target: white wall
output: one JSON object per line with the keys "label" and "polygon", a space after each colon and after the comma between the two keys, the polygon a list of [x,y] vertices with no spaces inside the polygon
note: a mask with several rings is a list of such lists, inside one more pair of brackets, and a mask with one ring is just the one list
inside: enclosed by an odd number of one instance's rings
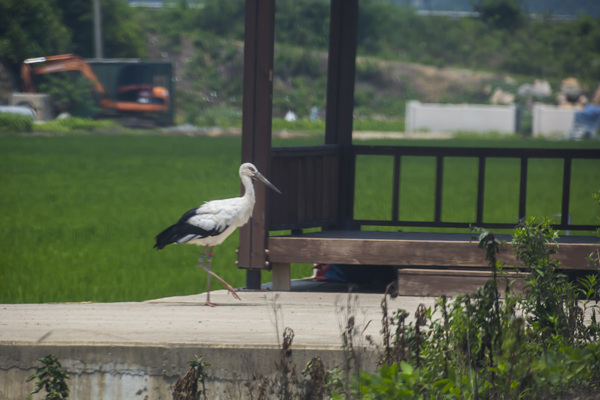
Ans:
{"label": "white wall", "polygon": [[570,109],[560,108],[556,106],[534,103],[532,110],[532,136],[544,136],[560,134],[565,135],[569,133],[572,127],[575,113],[576,110]]}
{"label": "white wall", "polygon": [[421,103],[417,101],[408,101],[406,108],[406,130],[410,132],[418,130],[443,131],[496,132],[510,134],[515,133],[516,125],[516,106],[512,105],[503,106],[460,104],[443,104]]}

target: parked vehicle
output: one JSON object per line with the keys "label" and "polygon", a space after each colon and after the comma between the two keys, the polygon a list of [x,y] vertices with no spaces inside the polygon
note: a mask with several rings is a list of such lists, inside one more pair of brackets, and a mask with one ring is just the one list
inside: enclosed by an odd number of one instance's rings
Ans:
{"label": "parked vehicle", "polygon": [[581,111],[575,111],[573,126],[569,134],[569,138],[577,140],[586,139],[598,138],[600,129],[600,104],[592,104],[594,103],[586,105]]}
{"label": "parked vehicle", "polygon": [[[26,93],[36,93],[36,88],[34,82],[34,75],[49,74],[68,71],[77,71],[92,84],[97,103],[101,110],[99,117],[110,117],[121,118],[130,117],[154,120],[159,124],[164,125],[172,124],[173,114],[171,92],[167,87],[171,85],[171,63],[157,62],[146,62],[138,60],[86,60],[74,54],[65,54],[45,57],[31,58],[24,61],[21,67],[22,90]],[[155,85],[155,81],[161,81],[164,85]]]}

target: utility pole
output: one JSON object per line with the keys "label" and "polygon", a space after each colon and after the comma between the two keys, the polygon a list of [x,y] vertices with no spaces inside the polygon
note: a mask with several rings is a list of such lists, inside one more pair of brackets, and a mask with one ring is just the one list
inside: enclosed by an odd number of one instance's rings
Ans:
{"label": "utility pole", "polygon": [[101,13],[100,0],[93,0],[94,29],[94,37],[95,59],[102,59],[103,57],[102,29],[102,17]]}

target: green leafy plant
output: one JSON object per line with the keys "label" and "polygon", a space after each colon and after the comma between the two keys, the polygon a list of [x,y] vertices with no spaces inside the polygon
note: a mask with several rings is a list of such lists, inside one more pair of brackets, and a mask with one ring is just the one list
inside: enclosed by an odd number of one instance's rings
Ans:
{"label": "green leafy plant", "polygon": [[43,364],[35,370],[37,371],[28,378],[27,382],[34,380],[36,380],[35,387],[31,394],[31,395],[39,393],[42,389],[46,391],[46,400],[63,400],[68,398],[69,394],[69,389],[66,380],[70,378],[64,371],[61,364],[55,355],[50,354],[37,360]]}
{"label": "green leafy plant", "polygon": [[597,299],[597,285],[598,275],[592,275],[578,280],[583,287],[577,288],[574,283],[569,281],[566,275],[559,271],[561,263],[552,256],[557,252],[558,245],[556,241],[559,234],[551,228],[549,219],[537,220],[533,218],[527,218],[517,227],[513,236],[512,246],[518,260],[522,261],[529,274],[527,278],[526,292],[521,304],[528,323],[533,327],[533,333],[540,336],[544,343],[571,344],[590,340],[590,334],[597,330],[597,325],[586,326],[583,316],[586,310],[581,308],[578,303],[579,295],[583,295],[586,300]]}
{"label": "green leafy plant", "polygon": [[389,366],[385,364],[380,367],[377,374],[362,373],[361,378],[360,391],[359,395],[364,399],[392,400],[401,399],[411,399],[422,398],[419,395],[420,390],[419,385],[419,371],[403,361],[398,364],[393,364]]}

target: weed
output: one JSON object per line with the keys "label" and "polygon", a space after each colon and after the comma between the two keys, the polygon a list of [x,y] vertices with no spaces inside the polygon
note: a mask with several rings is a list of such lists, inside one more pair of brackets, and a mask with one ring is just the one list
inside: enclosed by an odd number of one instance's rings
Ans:
{"label": "weed", "polygon": [[325,368],[324,364],[320,357],[315,357],[311,359],[302,372],[304,391],[304,398],[308,400],[323,400],[328,394],[329,373]]}
{"label": "weed", "polygon": [[36,381],[35,387],[30,396],[38,393],[43,389],[47,392],[45,400],[60,400],[67,399],[69,395],[69,389],[66,380],[70,378],[63,369],[56,355],[49,354],[37,360],[43,364],[35,370],[37,371],[28,378],[27,382],[31,381],[35,379]]}
{"label": "weed", "polygon": [[[269,385],[270,381],[268,377],[256,375],[255,373],[253,376],[253,382],[258,382],[257,387],[258,392],[257,397],[258,400],[262,400],[267,399],[268,389],[269,391]],[[253,399],[253,389],[252,385],[248,385],[250,399]]]}
{"label": "weed", "polygon": [[[299,396],[300,386],[295,364],[292,357],[293,351],[292,346],[294,337],[294,333],[292,329],[288,327],[283,328],[282,336],[282,341],[280,341],[280,325],[283,326],[283,317],[281,307],[278,303],[279,295],[275,294],[268,302],[271,321],[275,327],[280,355],[279,360],[275,361],[276,376],[265,376],[254,373],[252,377],[253,384],[247,385],[250,398],[254,398],[255,392],[258,400],[263,400],[268,399],[274,396],[278,399],[291,400]],[[310,374],[310,369],[305,369],[302,375]],[[312,379],[318,379],[316,375],[312,375]]]}
{"label": "weed", "polygon": [[529,323],[533,328],[536,335],[540,334],[545,346],[553,343],[570,345],[583,341],[589,341],[591,333],[597,336],[597,325],[586,326],[584,322],[584,316],[588,302],[581,308],[578,303],[578,295],[582,294],[587,301],[599,299],[597,291],[599,275],[595,274],[579,280],[584,288],[578,290],[574,283],[568,281],[567,276],[559,272],[560,262],[551,257],[557,252],[550,244],[557,246],[556,240],[558,236],[556,232],[551,229],[549,219],[538,221],[533,218],[527,218],[517,228],[513,236],[512,246],[518,259],[522,261],[530,274],[527,278],[526,294],[522,302],[523,310]]}
{"label": "weed", "polygon": [[[393,298],[397,296],[397,288],[395,283],[390,283],[387,287],[381,302],[382,316],[382,328],[381,332],[383,341],[383,348],[379,350],[378,364],[381,365],[385,364],[390,365],[405,360],[407,355],[405,335],[405,322],[408,315],[404,310],[396,310],[390,318],[389,313],[387,299],[388,295]],[[377,347],[372,338],[368,337],[369,342]],[[396,327],[394,335],[392,338],[392,328]]]}
{"label": "weed", "polygon": [[278,304],[279,294],[275,293],[268,302],[269,312],[270,310],[269,317],[271,318],[271,322],[274,326],[275,329],[277,342],[279,347],[281,347],[280,338],[280,325],[283,325],[283,318],[282,309],[280,304]]}
{"label": "weed", "polygon": [[[174,385],[173,396],[173,400],[199,400],[201,395],[204,400],[207,400],[205,382],[207,375],[205,369],[211,365],[203,361],[203,355],[194,360],[187,362],[190,366],[186,374],[178,379]],[[198,389],[198,384],[202,385],[199,391]]]}
{"label": "weed", "polygon": [[291,400],[293,397],[294,389],[298,382],[295,367],[292,360],[292,344],[294,336],[292,328],[286,327],[283,333],[283,340],[281,348],[281,354],[280,359],[276,364],[276,368],[278,372],[278,376],[274,382],[274,393],[278,399],[287,400]]}
{"label": "weed", "polygon": [[[274,365],[276,372],[273,376],[265,376],[255,373],[252,376],[252,382],[247,385],[248,392],[250,399],[254,399],[255,393],[258,400],[264,400],[272,398],[287,400],[292,400],[300,397],[302,392],[302,386],[298,378],[292,356],[293,353],[292,348],[294,333],[291,328],[286,327],[283,332],[282,338],[283,340],[280,349],[280,358]],[[324,379],[324,375],[318,375],[319,366],[314,359],[305,369],[301,374],[306,377],[310,376],[310,381],[314,383]],[[311,387],[311,393],[320,393],[319,388]]]}
{"label": "weed", "polygon": [[338,324],[341,334],[342,344],[342,348],[344,355],[344,365],[342,369],[344,376],[344,390],[346,398],[350,398],[353,382],[357,382],[361,371],[364,367],[363,358],[366,349],[364,333],[370,323],[363,314],[362,320],[357,320],[357,314],[359,310],[358,295],[354,295],[349,293],[347,297],[345,305],[340,303],[340,298],[336,299],[335,305],[337,310]]}

